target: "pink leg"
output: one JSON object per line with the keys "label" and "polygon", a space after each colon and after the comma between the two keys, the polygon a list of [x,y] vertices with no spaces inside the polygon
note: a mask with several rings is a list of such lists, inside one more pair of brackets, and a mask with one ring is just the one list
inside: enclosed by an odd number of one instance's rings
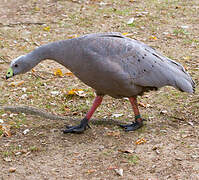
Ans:
{"label": "pink leg", "polygon": [[95,111],[100,105],[103,99],[103,96],[97,96],[95,99],[91,108],[86,115],[86,118],[89,120],[92,116]]}
{"label": "pink leg", "polygon": [[103,99],[103,96],[97,96],[95,99],[91,108],[86,115],[86,117],[85,118],[81,120],[80,124],[76,126],[67,126],[67,129],[63,130],[64,133],[81,133],[85,131],[87,126],[90,127],[88,124],[89,119],[90,119],[95,111],[99,106],[101,103]]}
{"label": "pink leg", "polygon": [[134,112],[135,118],[137,121],[141,122],[142,121],[138,107],[137,100],[138,99],[134,97],[130,97],[129,100],[132,106]]}
{"label": "pink leg", "polygon": [[133,131],[142,127],[143,125],[143,120],[140,115],[139,109],[138,108],[137,99],[134,97],[130,97],[129,100],[132,106],[134,112],[135,118],[135,122],[134,122],[131,124],[124,125],[120,125],[121,127],[125,129],[125,131]]}

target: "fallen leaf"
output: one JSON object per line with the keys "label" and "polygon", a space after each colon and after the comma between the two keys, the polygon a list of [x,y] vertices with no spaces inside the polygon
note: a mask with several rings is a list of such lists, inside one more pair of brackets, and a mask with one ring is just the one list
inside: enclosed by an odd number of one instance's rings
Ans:
{"label": "fallen leaf", "polygon": [[63,71],[62,73],[61,69],[58,68],[54,70],[54,75],[56,76],[63,77]]}
{"label": "fallen leaf", "polygon": [[107,132],[107,135],[110,136],[114,136],[115,137],[120,135],[120,131],[111,131]]}
{"label": "fallen leaf", "polygon": [[127,22],[128,25],[133,24],[134,20],[133,16],[132,18],[130,18]]}
{"label": "fallen leaf", "polygon": [[86,171],[86,173],[90,174],[94,172],[96,172],[96,170],[94,169],[90,169]]}
{"label": "fallen leaf", "polygon": [[12,166],[9,170],[10,173],[14,173],[16,170],[17,169],[13,167]]}
{"label": "fallen leaf", "polygon": [[183,59],[189,61],[191,58],[191,56],[187,56],[183,57]]}
{"label": "fallen leaf", "polygon": [[18,81],[16,82],[12,82],[7,85],[10,86],[16,87],[21,85],[24,84],[24,81]]}
{"label": "fallen leaf", "polygon": [[155,146],[151,149],[157,153],[155,154],[160,154],[160,150],[159,152],[158,147]]}
{"label": "fallen leaf", "polygon": [[5,157],[3,160],[7,162],[11,162],[12,161],[10,157]]}
{"label": "fallen leaf", "polygon": [[167,110],[163,110],[159,113],[162,114],[167,114],[168,113]]}
{"label": "fallen leaf", "polygon": [[35,11],[39,11],[41,9],[39,7],[35,7],[34,9]]}
{"label": "fallen leaf", "polygon": [[110,117],[117,118],[123,116],[123,114],[119,113],[115,114],[114,114]]}
{"label": "fallen leaf", "polygon": [[72,76],[73,76],[75,75],[71,72],[67,72],[63,75]]}
{"label": "fallen leaf", "polygon": [[193,122],[189,121],[191,122],[188,122],[189,125],[194,126]]}
{"label": "fallen leaf", "polygon": [[144,12],[138,12],[136,13],[136,17],[141,17],[147,15],[149,13],[146,11],[142,11]]}
{"label": "fallen leaf", "polygon": [[3,136],[11,137],[10,126],[8,125],[2,125],[2,128],[1,128],[3,132]]}
{"label": "fallen leaf", "polygon": [[155,36],[150,36],[149,39],[152,40],[157,40],[157,37]]}
{"label": "fallen leaf", "polygon": [[24,136],[25,135],[31,131],[29,129],[25,129],[23,132]]}
{"label": "fallen leaf", "polygon": [[124,35],[124,36],[129,34],[126,32],[125,32],[121,34]]}
{"label": "fallen leaf", "polygon": [[84,89],[72,89],[68,91],[67,94],[68,95],[75,95],[75,92],[78,91],[82,91]]}
{"label": "fallen leaf", "polygon": [[71,35],[66,36],[68,37],[68,39],[76,38],[80,36],[76,34],[73,34]]}
{"label": "fallen leaf", "polygon": [[43,28],[43,30],[49,32],[50,31],[50,27],[48,26],[47,26]]}
{"label": "fallen leaf", "polygon": [[115,166],[111,166],[106,169],[109,170],[117,169],[117,167]]}
{"label": "fallen leaf", "polygon": [[143,138],[139,139],[134,143],[138,145],[140,144],[145,143],[146,143],[146,140]]}
{"label": "fallen leaf", "polygon": [[23,153],[21,152],[17,152],[16,151],[15,156],[21,155]]}
{"label": "fallen leaf", "polygon": [[68,90],[67,95],[77,95],[81,97],[85,97],[86,95],[85,91],[82,89],[73,89],[69,91]]}
{"label": "fallen leaf", "polygon": [[86,94],[83,90],[79,91],[81,90],[77,91],[74,91],[76,92],[74,93],[80,97],[85,97],[86,95]]}
{"label": "fallen leaf", "polygon": [[114,169],[116,173],[120,176],[123,176],[123,169],[119,168],[121,169]]}
{"label": "fallen leaf", "polygon": [[142,107],[147,108],[151,107],[151,105],[149,104],[145,104],[141,102],[138,102],[138,105]]}
{"label": "fallen leaf", "polygon": [[23,94],[20,98],[23,99],[25,99],[29,96],[27,94]]}
{"label": "fallen leaf", "polygon": [[51,91],[51,94],[55,96],[60,94],[60,92],[58,91]]}

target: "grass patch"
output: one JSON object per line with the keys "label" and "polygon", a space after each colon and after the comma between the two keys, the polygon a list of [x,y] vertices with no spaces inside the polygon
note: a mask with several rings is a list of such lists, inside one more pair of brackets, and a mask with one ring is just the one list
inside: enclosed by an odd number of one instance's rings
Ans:
{"label": "grass patch", "polygon": [[127,159],[129,164],[134,165],[138,164],[138,163],[140,159],[137,155],[125,155],[123,156]]}
{"label": "grass patch", "polygon": [[2,152],[2,154],[3,157],[8,157],[12,155],[14,153],[11,151],[6,151]]}

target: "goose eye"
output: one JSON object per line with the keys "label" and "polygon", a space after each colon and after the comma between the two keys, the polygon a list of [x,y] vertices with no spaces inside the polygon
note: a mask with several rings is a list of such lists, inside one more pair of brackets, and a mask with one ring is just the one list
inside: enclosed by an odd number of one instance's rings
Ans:
{"label": "goose eye", "polygon": [[18,67],[18,64],[15,64],[14,67]]}

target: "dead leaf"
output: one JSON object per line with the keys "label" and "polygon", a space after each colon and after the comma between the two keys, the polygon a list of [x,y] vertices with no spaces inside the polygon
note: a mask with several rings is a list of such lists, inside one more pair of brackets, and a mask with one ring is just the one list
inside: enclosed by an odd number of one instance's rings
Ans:
{"label": "dead leaf", "polygon": [[152,40],[157,40],[157,37],[155,36],[150,36],[149,39]]}
{"label": "dead leaf", "polygon": [[7,162],[11,162],[12,161],[10,157],[5,157],[3,160]]}
{"label": "dead leaf", "polygon": [[76,38],[80,36],[76,34],[73,34],[71,35],[66,36],[68,37],[68,39]]}
{"label": "dead leaf", "polygon": [[43,28],[43,30],[49,32],[50,30],[50,26],[47,26]]}
{"label": "dead leaf", "polygon": [[11,137],[10,126],[11,125],[2,125],[2,128],[1,128],[3,132],[3,136]]}
{"label": "dead leaf", "polygon": [[143,138],[139,139],[134,143],[138,145],[140,144],[145,143],[146,143],[146,140]]}
{"label": "dead leaf", "polygon": [[191,58],[191,56],[187,56],[183,57],[183,59],[189,61]]}
{"label": "dead leaf", "polygon": [[115,113],[117,114],[114,114],[110,117],[117,118],[123,116],[123,114],[119,113]]}
{"label": "dead leaf", "polygon": [[131,18],[127,21],[128,26],[129,25],[134,23],[134,17],[133,17]]}
{"label": "dead leaf", "polygon": [[16,82],[12,82],[7,85],[10,86],[16,87],[21,85],[24,84],[24,81],[18,81]]}
{"label": "dead leaf", "polygon": [[119,168],[115,166],[111,166],[107,168],[107,170],[111,170]]}
{"label": "dead leaf", "polygon": [[138,105],[142,107],[147,108],[148,105],[149,108],[150,104],[149,107],[148,104],[145,104],[141,102],[138,102]]}
{"label": "dead leaf", "polygon": [[41,9],[39,7],[35,7],[34,9],[35,11],[39,11]]}
{"label": "dead leaf", "polygon": [[31,131],[29,129],[25,129],[23,132],[24,136],[25,135]]}
{"label": "dead leaf", "polygon": [[71,72],[67,72],[63,75],[72,76],[73,76],[75,75]]}
{"label": "dead leaf", "polygon": [[121,34],[124,35],[124,36],[129,34],[126,32],[125,32]]}
{"label": "dead leaf", "polygon": [[96,172],[96,170],[94,169],[90,169],[86,171],[86,173],[90,174],[94,172]]}
{"label": "dead leaf", "polygon": [[120,131],[111,131],[107,132],[107,135],[110,136],[114,136],[115,137],[120,136]]}
{"label": "dead leaf", "polygon": [[80,91],[74,91],[76,92],[74,93],[80,97],[85,97],[86,95],[86,93],[82,90],[78,90]]}
{"label": "dead leaf", "polygon": [[54,75],[56,76],[63,77],[63,73],[61,69],[58,68],[54,70]]}
{"label": "dead leaf", "polygon": [[163,110],[159,113],[162,114],[167,114],[169,112],[167,110]]}
{"label": "dead leaf", "polygon": [[140,17],[145,16],[149,13],[146,11],[142,11],[144,12],[136,12],[136,17]]}
{"label": "dead leaf", "polygon": [[12,166],[9,170],[10,173],[14,173],[16,170],[17,169],[13,167]]}
{"label": "dead leaf", "polygon": [[157,146],[155,146],[151,149],[156,152],[157,155],[160,154],[160,151],[159,151]]}
{"label": "dead leaf", "polygon": [[85,91],[82,89],[73,89],[69,91],[68,90],[67,95],[77,95],[81,97],[85,97],[86,95]]}
{"label": "dead leaf", "polygon": [[121,169],[114,169],[116,173],[120,176],[123,176],[123,169],[119,168]]}

